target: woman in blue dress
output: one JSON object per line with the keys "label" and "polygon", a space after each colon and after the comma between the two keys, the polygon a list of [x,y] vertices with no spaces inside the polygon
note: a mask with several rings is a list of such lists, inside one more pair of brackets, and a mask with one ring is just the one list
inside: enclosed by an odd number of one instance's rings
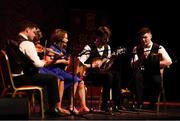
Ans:
{"label": "woman in blue dress", "polygon": [[39,71],[41,73],[49,73],[55,75],[59,78],[59,85],[60,99],[59,108],[62,113],[69,114],[68,110],[62,108],[62,101],[64,90],[73,85],[74,93],[75,94],[71,94],[71,99],[75,99],[72,97],[75,96],[77,91],[80,99],[80,106],[81,106],[79,110],[76,109],[72,100],[69,107],[70,111],[73,111],[73,113],[77,114],[80,112],[89,112],[89,108],[86,105],[85,88],[84,81],[78,77],[66,71],[66,68],[69,63],[70,65],[70,58],[69,58],[67,53],[66,50],[68,39],[68,32],[62,29],[55,29],[55,30],[51,35],[50,41],[51,43],[49,48],[47,51],[54,54],[47,56],[46,55],[46,59],[50,59],[54,61],[59,64],[56,64],[52,65],[52,66],[40,68]]}

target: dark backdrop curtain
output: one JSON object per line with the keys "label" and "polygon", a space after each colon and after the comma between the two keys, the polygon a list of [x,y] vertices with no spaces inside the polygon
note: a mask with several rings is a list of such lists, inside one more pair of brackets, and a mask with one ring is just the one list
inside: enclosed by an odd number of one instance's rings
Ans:
{"label": "dark backdrop curtain", "polygon": [[0,18],[1,16],[0,25],[1,29],[0,36],[1,34],[0,39],[1,40],[0,47],[3,48],[4,48],[4,43],[5,43],[7,39],[13,38],[17,33],[18,23],[19,22],[25,19],[32,21],[37,24],[38,24],[44,33],[44,35],[49,36],[46,34],[49,34],[51,30],[58,26],[66,26],[65,19],[66,19],[65,15],[66,15],[64,8],[65,9],[63,0],[52,0],[54,1],[46,0],[4,0],[2,1],[0,7],[1,5]]}

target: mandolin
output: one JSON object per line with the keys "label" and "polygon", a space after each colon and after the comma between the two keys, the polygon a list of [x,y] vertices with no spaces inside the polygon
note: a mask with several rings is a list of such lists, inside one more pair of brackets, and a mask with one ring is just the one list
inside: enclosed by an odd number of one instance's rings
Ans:
{"label": "mandolin", "polygon": [[100,59],[102,58],[97,58],[93,59],[92,64],[93,65],[97,65],[94,67],[98,67],[101,71],[106,71],[110,69],[112,67],[113,63],[117,56],[118,57],[120,55],[125,53],[126,52],[126,48],[122,47],[119,47],[112,53],[110,58],[106,58]]}
{"label": "mandolin", "polygon": [[[122,54],[126,52],[126,48],[118,47],[120,48],[116,49],[117,50],[113,52],[111,57],[110,59],[104,58],[105,59],[95,58],[92,62],[92,64],[94,64],[98,66],[100,70],[104,71],[110,69],[112,65],[114,60],[117,56]],[[81,78],[83,78],[86,73],[87,69],[87,67],[82,63],[80,61],[78,57],[76,57],[75,56],[73,65],[71,64],[70,64],[66,70],[67,71],[74,73],[75,75]],[[71,62],[72,64],[72,56],[71,58]]]}

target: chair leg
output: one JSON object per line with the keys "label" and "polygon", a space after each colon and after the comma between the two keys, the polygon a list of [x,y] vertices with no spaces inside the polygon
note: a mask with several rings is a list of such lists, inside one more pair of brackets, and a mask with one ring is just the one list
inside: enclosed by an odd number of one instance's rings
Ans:
{"label": "chair leg", "polygon": [[112,102],[113,104],[112,99],[112,88],[110,88],[109,96],[110,94],[109,98],[110,96],[109,102],[110,106],[109,111],[112,111]]}
{"label": "chair leg", "polygon": [[43,92],[44,91],[40,90],[41,103],[41,116],[43,120],[45,116],[44,113],[44,99]]}
{"label": "chair leg", "polygon": [[102,95],[103,89],[102,86],[100,91],[102,92],[100,92],[99,103],[99,109],[100,111],[102,100]]}
{"label": "chair leg", "polygon": [[15,97],[16,96],[16,92],[18,91],[15,90],[12,95],[12,97]]}
{"label": "chair leg", "polygon": [[156,108],[158,114],[160,110],[160,104],[161,92],[160,92],[158,96],[157,105],[157,110]]}
{"label": "chair leg", "polygon": [[162,98],[164,105],[165,111],[166,109],[166,103],[165,105],[166,101],[165,94],[165,89],[163,87],[161,91],[159,94],[157,102],[157,113],[159,113],[160,109],[160,104],[161,96],[164,96]]}
{"label": "chair leg", "polygon": [[92,102],[93,104],[92,100],[93,102],[93,96],[92,92],[93,94],[92,84],[90,87],[90,106],[91,104],[90,108],[91,106],[90,110],[93,111],[94,110],[93,106]]}
{"label": "chair leg", "polygon": [[[163,97],[163,103],[167,102],[166,101],[165,96],[165,91],[163,81],[163,75],[164,69],[160,69],[161,77],[161,90],[158,97],[157,106],[157,113],[159,113],[160,109],[160,100],[162,94]],[[165,111],[166,109],[166,104],[165,106]]]}
{"label": "chair leg", "polygon": [[163,87],[162,93],[164,106],[165,112],[166,110],[167,107],[166,106],[166,100],[165,93],[165,89]]}
{"label": "chair leg", "polygon": [[35,112],[35,96],[34,91],[31,96],[30,105],[30,110],[31,112]]}
{"label": "chair leg", "polygon": [[[109,102],[110,106],[109,104],[110,108],[109,106],[109,111],[112,111],[112,102],[113,104],[112,99],[112,88],[110,88],[109,97]],[[99,110],[101,107],[102,98],[103,88],[101,88],[101,92],[100,95],[101,93],[99,100]]]}

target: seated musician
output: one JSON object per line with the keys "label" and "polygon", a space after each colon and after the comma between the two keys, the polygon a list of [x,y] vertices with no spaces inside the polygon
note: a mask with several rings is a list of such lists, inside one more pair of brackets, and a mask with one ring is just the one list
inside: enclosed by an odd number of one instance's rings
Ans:
{"label": "seated musician", "polygon": [[38,69],[42,67],[46,67],[57,62],[53,61],[47,61],[39,58],[35,46],[33,42],[33,40],[35,36],[37,25],[34,23],[28,20],[22,20],[18,25],[18,32],[17,36],[13,39],[9,39],[6,44],[7,44],[5,49],[9,59],[13,78],[14,84],[16,87],[21,86],[28,85],[32,86],[33,85],[37,86],[46,87],[44,89],[46,93],[48,101],[48,108],[47,113],[48,115],[57,116],[62,116],[58,107],[59,99],[58,80],[56,76],[49,74],[42,74],[38,73]]}
{"label": "seated musician", "polygon": [[[49,60],[57,60],[55,61],[59,63],[58,64],[47,67],[40,68],[39,71],[41,73],[49,73],[54,75],[57,76],[60,81],[59,82],[60,101],[59,106],[60,111],[65,114],[70,114],[70,113],[71,112],[77,114],[80,112],[89,112],[89,108],[86,105],[85,92],[84,81],[79,78],[76,76],[74,76],[70,73],[65,70],[65,66],[67,66],[70,62],[68,55],[66,51],[67,44],[68,40],[68,36],[67,31],[66,31],[62,29],[55,29],[51,35],[50,42],[50,47],[45,49],[48,55],[44,58],[46,59]],[[74,95],[75,97],[77,90],[80,98],[80,108],[78,111],[74,106],[73,102],[72,100],[69,109],[70,111],[67,110],[62,108],[62,101],[64,89],[68,88],[69,87],[73,85],[74,87],[74,94],[72,92],[72,99]]]}
{"label": "seated musician", "polygon": [[93,85],[98,86],[103,86],[102,99],[101,110],[104,111],[109,111],[109,104],[108,102],[110,98],[109,96],[110,92],[110,88],[112,87],[112,93],[113,107],[113,111],[119,111],[120,107],[120,93],[121,95],[120,88],[120,76],[118,72],[115,72],[102,68],[103,64],[103,62],[107,62],[104,60],[108,60],[111,56],[111,49],[109,45],[107,44],[111,35],[111,33],[110,29],[105,26],[102,26],[98,28],[95,35],[95,40],[92,44],[88,45],[86,45],[81,53],[79,53],[79,58],[80,62],[86,66],[86,72],[85,81],[89,82]]}
{"label": "seated musician", "polygon": [[143,108],[143,100],[144,94],[143,96],[144,88],[146,88],[148,93],[149,93],[148,98],[150,102],[150,104],[145,108],[150,109],[154,109],[158,96],[159,93],[161,89],[161,74],[162,74],[160,70],[166,67],[167,66],[171,65],[172,62],[171,59],[163,46],[152,42],[152,36],[151,31],[148,27],[144,27],[140,29],[139,34],[140,40],[140,44],[134,47],[133,50],[133,57],[131,60],[131,64],[133,71],[133,82],[135,83],[137,104],[137,108]]}

